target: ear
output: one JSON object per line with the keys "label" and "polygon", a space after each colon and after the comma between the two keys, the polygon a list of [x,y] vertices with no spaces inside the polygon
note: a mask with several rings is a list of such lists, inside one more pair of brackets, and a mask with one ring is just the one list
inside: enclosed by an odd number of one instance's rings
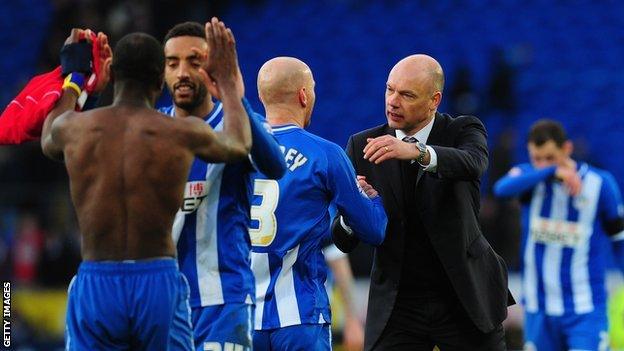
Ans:
{"label": "ear", "polygon": [[298,99],[301,106],[302,107],[307,107],[308,102],[305,86],[298,91]]}
{"label": "ear", "polygon": [[432,95],[431,99],[430,110],[435,111],[439,106],[441,102],[442,96],[442,92],[438,91],[437,91]]}
{"label": "ear", "polygon": [[563,145],[563,149],[566,155],[566,156],[570,157],[572,154],[574,150],[574,147],[572,142],[568,140],[569,141],[565,141]]}

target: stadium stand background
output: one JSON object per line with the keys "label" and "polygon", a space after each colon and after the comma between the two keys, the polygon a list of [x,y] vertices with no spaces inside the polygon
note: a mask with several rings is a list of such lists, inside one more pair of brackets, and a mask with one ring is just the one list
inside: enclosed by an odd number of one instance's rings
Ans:
{"label": "stadium stand background", "polygon": [[[248,96],[257,110],[262,111],[255,88],[255,76],[263,61],[278,55],[295,56],[307,62],[315,74],[317,99],[310,131],[344,146],[350,134],[384,122],[383,90],[388,71],[398,59],[413,53],[426,53],[438,59],[446,71],[446,86],[441,112],[476,114],[488,128],[491,157],[490,170],[483,183],[482,221],[486,236],[512,267],[517,267],[518,209],[514,203],[492,199],[489,186],[513,164],[527,160],[524,139],[529,125],[541,116],[562,120],[576,144],[576,157],[611,171],[624,188],[624,163],[620,161],[624,142],[624,120],[619,115],[624,108],[624,1],[483,0],[449,1],[360,1],[356,0],[294,1],[279,0],[251,1],[171,1],[21,0],[0,2],[0,83],[0,105],[5,106],[30,77],[58,65],[58,51],[71,27],[87,27],[107,32],[113,42],[131,31],[145,31],[161,38],[173,24],[187,20],[204,21],[217,14],[235,31]],[[68,195],[67,179],[63,166],[44,159],[36,142],[24,145],[0,147],[0,277],[14,281],[14,291],[24,291],[13,304],[26,306],[14,314],[13,343],[48,349],[58,344],[63,325],[64,292],[79,261],[78,232]],[[370,262],[370,249],[362,248],[351,258],[357,275],[366,276]],[[42,308],[52,308],[51,312],[42,313]],[[159,103],[167,103],[166,93]]]}

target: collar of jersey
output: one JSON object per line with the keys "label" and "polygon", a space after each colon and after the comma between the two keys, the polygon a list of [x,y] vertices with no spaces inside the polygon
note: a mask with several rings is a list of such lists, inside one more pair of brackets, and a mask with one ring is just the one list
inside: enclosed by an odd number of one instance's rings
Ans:
{"label": "collar of jersey", "polygon": [[301,127],[295,124],[289,123],[291,124],[287,124],[277,125],[271,126],[273,132],[281,132],[293,129],[301,129]]}
{"label": "collar of jersey", "polygon": [[[211,112],[206,115],[203,119],[213,128],[215,128],[218,123],[220,122],[221,118],[217,118],[223,114],[219,113],[222,111],[222,103],[218,101],[217,101],[214,106]],[[170,115],[171,117],[175,117],[175,105],[171,105]]]}

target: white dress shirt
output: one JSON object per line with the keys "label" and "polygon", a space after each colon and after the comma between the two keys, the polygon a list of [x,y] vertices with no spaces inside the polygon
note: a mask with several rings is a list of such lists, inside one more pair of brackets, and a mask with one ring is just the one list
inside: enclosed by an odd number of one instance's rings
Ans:
{"label": "white dress shirt", "polygon": [[[396,138],[402,140],[406,137],[412,137],[416,138],[420,142],[426,144],[429,135],[433,127],[435,116],[427,125],[413,135],[409,135],[405,134],[402,130],[395,130]],[[426,147],[430,155],[430,161],[428,165],[424,165],[420,164],[424,171],[432,172],[436,172],[437,168],[437,155],[435,151],[431,146],[427,145]]]}

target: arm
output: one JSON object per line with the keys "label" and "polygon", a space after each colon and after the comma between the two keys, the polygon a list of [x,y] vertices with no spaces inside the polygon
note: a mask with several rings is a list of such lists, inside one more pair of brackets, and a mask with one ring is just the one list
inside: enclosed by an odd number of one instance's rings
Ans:
{"label": "arm", "polygon": [[[341,214],[337,213],[332,222],[331,228],[330,228],[332,239],[337,248],[346,253],[353,251],[359,243],[359,240],[357,236],[353,235],[353,230],[347,226]],[[355,167],[354,146],[353,136],[351,136],[347,143],[346,154]]]}
{"label": "arm", "polygon": [[376,246],[381,244],[385,237],[385,232],[387,219],[380,196],[369,199],[358,184],[353,166],[343,151],[338,146],[334,149],[327,150],[328,155],[334,156],[328,162],[327,186],[333,197],[331,201],[335,203],[339,213],[344,217],[345,224],[353,229],[353,235],[365,242]]}
{"label": "arm", "polygon": [[[457,135],[454,147],[432,146],[437,156],[437,173],[444,178],[458,180],[478,180],[483,173],[487,169],[488,161],[488,154],[485,128],[481,122],[475,117],[462,117],[463,122]],[[460,122],[455,119],[454,123]]]}
{"label": "arm", "polygon": [[198,126],[190,132],[193,136],[190,141],[192,151],[199,157],[207,161],[218,162],[229,162],[243,159],[248,155],[252,144],[250,125],[250,119],[242,103],[244,87],[238,64],[234,37],[230,29],[226,28],[224,24],[213,17],[211,22],[206,23],[205,29],[209,58],[203,52],[204,66],[201,70],[207,85],[214,83],[218,89],[224,112],[224,126],[222,132],[215,132],[207,126],[200,128],[195,119],[189,122]]}
{"label": "arm", "polygon": [[60,137],[64,118],[74,110],[78,97],[77,92],[70,88],[64,88],[60,99],[52,110],[47,116],[43,126],[41,138],[41,144],[42,150],[45,156],[51,159],[59,161],[63,161],[63,150],[64,146]]}
{"label": "arm", "polygon": [[362,324],[356,315],[353,294],[353,276],[348,258],[345,254],[332,259],[327,256],[327,262],[331,270],[334,277],[335,283],[341,296],[343,304],[345,323],[343,333],[343,343],[346,350],[361,350],[363,346],[364,336]]}
{"label": "arm", "polygon": [[[84,75],[90,73],[89,68],[93,65],[99,67],[99,78],[93,82],[92,91],[97,94],[104,88],[110,79],[110,65],[112,61],[112,52],[106,35],[100,32],[97,36],[89,30],[73,28],[61,51],[61,59],[63,72],[67,74],[62,87],[62,94],[55,106],[48,114],[42,128],[41,143],[43,153],[49,158],[63,161],[63,146],[62,133],[64,122],[69,115],[75,110],[78,99],[86,84]],[[84,37],[90,44],[79,48],[75,46]],[[100,53],[98,57],[91,57],[92,45]],[[88,53],[83,53],[86,48]]]}
{"label": "arm", "polygon": [[510,170],[508,174],[498,180],[495,184],[493,190],[496,197],[508,197],[517,196],[522,194],[536,186],[537,184],[554,176],[555,175],[556,167],[552,166],[547,168],[539,169],[524,167],[515,167]]}
{"label": "arm", "polygon": [[251,156],[258,170],[271,179],[280,179],[286,171],[286,165],[283,154],[278,143],[270,130],[270,126],[266,122],[262,116],[253,112],[253,111],[245,99],[244,100],[245,107],[250,117],[250,123],[252,138]]}

